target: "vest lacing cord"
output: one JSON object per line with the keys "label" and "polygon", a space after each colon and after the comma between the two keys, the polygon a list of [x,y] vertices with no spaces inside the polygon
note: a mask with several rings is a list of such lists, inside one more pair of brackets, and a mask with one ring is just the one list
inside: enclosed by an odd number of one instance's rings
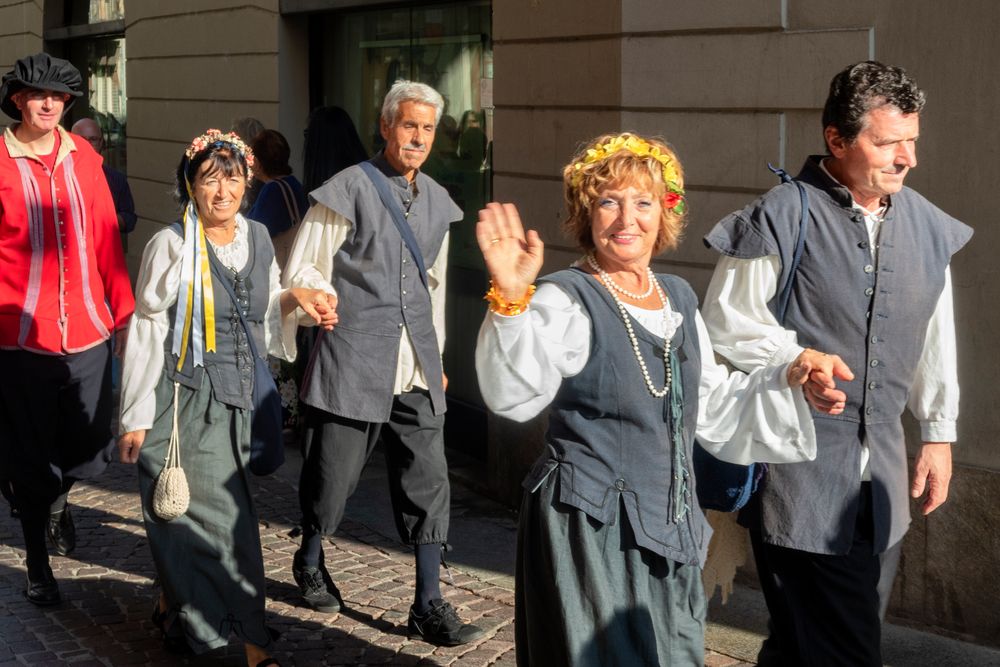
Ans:
{"label": "vest lacing cord", "polygon": [[670,367],[674,381],[671,386],[667,406],[671,437],[672,461],[672,470],[669,515],[673,523],[679,523],[685,520],[690,508],[690,496],[689,475],[686,452],[683,440],[683,386],[677,355],[668,342],[663,354],[670,354]]}

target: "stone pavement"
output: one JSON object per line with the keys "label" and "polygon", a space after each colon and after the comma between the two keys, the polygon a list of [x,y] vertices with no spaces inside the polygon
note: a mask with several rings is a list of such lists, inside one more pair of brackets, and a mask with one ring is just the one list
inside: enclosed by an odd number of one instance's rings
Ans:
{"label": "stone pavement", "polygon": [[[441,648],[406,638],[405,625],[413,588],[412,554],[395,540],[380,466],[371,466],[351,503],[340,533],[326,548],[327,563],[349,609],[338,615],[320,614],[300,605],[290,569],[296,541],[289,536],[298,516],[295,482],[299,464],[296,450],[290,450],[290,460],[278,475],[255,479],[268,586],[267,619],[282,634],[274,654],[285,665],[409,665],[502,666],[514,664],[512,576],[515,528],[514,514],[454,484],[452,540],[456,543],[450,583],[445,575],[444,593],[466,619],[484,627],[488,632],[482,641],[458,648]],[[134,468],[114,463],[100,479],[74,486],[70,498],[78,533],[78,547],[71,557],[52,556],[52,565],[65,601],[51,608],[38,608],[23,599],[25,579],[19,526],[0,501],[0,666],[13,665],[241,665],[246,664],[239,644],[195,659],[184,660],[165,652],[149,616],[157,593],[154,571],[142,523]],[[711,667],[732,667],[749,664],[711,651],[705,661]]]}

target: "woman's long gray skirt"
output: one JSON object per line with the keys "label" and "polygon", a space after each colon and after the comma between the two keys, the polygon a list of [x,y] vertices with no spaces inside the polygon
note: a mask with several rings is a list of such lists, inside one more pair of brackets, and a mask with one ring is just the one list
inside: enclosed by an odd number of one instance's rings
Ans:
{"label": "woman's long gray skirt", "polygon": [[182,517],[166,522],[152,513],[152,495],[156,478],[162,470],[172,426],[173,408],[173,382],[164,374],[156,390],[157,415],[139,453],[139,479],[144,521],[158,577],[169,606],[167,625],[172,636],[182,633],[196,654],[226,645],[232,632],[244,641],[266,648],[273,640],[265,624],[265,579],[258,523],[248,479],[250,412],[215,402],[207,377],[198,391],[181,386],[179,392],[180,460],[190,488],[190,507]]}
{"label": "woman's long gray skirt", "polygon": [[674,667],[700,666],[704,665],[704,635],[705,601],[699,566],[676,563],[636,545],[631,527],[621,507],[616,522],[602,525],[579,510],[558,501],[558,472],[551,473],[536,492],[524,494],[520,516],[515,595],[515,624],[517,663],[522,666],[547,667],[573,666],[628,667],[667,665]]}

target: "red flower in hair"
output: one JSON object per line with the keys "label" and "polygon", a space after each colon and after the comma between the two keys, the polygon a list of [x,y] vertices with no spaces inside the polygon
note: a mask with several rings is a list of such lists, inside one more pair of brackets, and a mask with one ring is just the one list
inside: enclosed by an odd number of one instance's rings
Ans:
{"label": "red flower in hair", "polygon": [[668,210],[672,210],[681,202],[683,198],[681,194],[671,191],[667,191],[662,198],[662,206]]}

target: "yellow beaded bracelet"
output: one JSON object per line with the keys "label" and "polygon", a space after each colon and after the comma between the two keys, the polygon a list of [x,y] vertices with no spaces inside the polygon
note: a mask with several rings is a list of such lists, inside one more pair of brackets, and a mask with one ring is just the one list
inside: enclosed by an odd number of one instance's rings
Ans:
{"label": "yellow beaded bracelet", "polygon": [[483,298],[491,305],[489,307],[492,312],[507,316],[513,316],[518,315],[525,311],[536,289],[536,285],[530,285],[522,298],[517,300],[508,301],[499,293],[491,280],[489,290]]}

